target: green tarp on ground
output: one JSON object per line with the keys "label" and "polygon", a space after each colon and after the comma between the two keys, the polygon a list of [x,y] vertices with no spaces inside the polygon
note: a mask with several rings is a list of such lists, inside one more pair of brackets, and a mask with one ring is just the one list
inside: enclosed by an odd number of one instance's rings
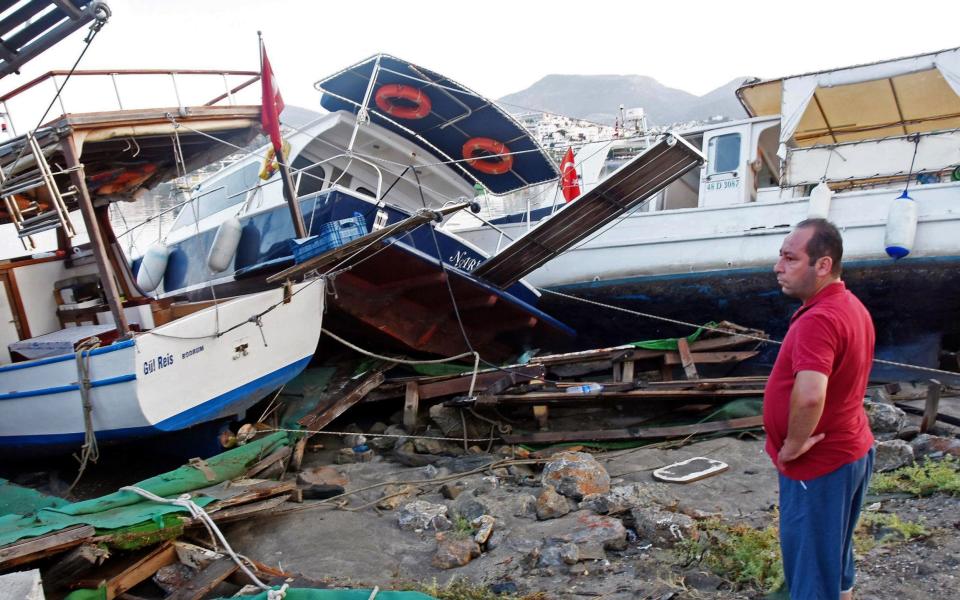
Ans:
{"label": "green tarp on ground", "polygon": [[0,515],[15,514],[29,514],[43,508],[63,506],[69,502],[58,497],[47,495],[32,489],[14,484],[0,477]]}
{"label": "green tarp on ground", "polygon": [[[98,498],[59,506],[42,508],[30,514],[10,514],[0,517],[0,547],[24,538],[34,537],[76,525],[93,525],[100,534],[142,523],[154,523],[159,529],[165,525],[164,515],[175,512],[185,512],[186,508],[149,502],[133,492],[120,491]],[[188,465],[134,484],[138,487],[165,498],[170,498],[241,476],[246,472],[247,468],[264,456],[289,443],[288,436],[281,431],[207,459],[203,469]],[[212,502],[213,498],[199,497],[192,500],[202,507]]]}

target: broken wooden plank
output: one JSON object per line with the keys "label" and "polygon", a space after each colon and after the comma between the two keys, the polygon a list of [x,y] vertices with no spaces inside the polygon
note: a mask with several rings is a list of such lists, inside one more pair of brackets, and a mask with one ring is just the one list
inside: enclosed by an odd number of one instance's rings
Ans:
{"label": "broken wooden plank", "polygon": [[224,557],[214,561],[196,575],[181,588],[168,596],[165,600],[200,600],[209,593],[218,585],[240,568],[230,557]]}
{"label": "broken wooden plank", "polygon": [[154,575],[160,568],[177,562],[178,558],[175,548],[171,542],[167,541],[132,562],[107,563],[107,573],[98,573],[98,577],[84,579],[77,582],[77,586],[87,588],[97,588],[103,585],[106,600],[112,600]]}
{"label": "broken wooden plank", "polygon": [[258,501],[275,496],[289,494],[295,490],[297,486],[295,481],[263,481],[241,480],[232,483],[227,491],[233,492],[240,491],[223,499],[219,499],[207,506],[207,511],[211,512]]}
{"label": "broken wooden plank", "polygon": [[[210,514],[210,517],[217,523],[234,521],[251,516],[263,513],[270,513],[274,509],[285,503],[289,498],[289,493],[264,500],[231,507]],[[189,523],[190,526],[201,524],[197,519]]]}
{"label": "broken wooden plank", "polygon": [[699,377],[693,357],[692,358],[689,344],[686,338],[678,338],[677,341],[678,351],[683,369],[688,380],[697,380]]}
{"label": "broken wooden plank", "polygon": [[751,429],[762,426],[763,416],[755,416],[727,420],[677,426],[615,429],[587,431],[546,432],[502,435],[504,441],[509,444],[529,443],[534,444],[587,441],[608,441],[638,439],[654,439],[684,437],[692,435]]}
{"label": "broken wooden plank", "polygon": [[361,381],[350,391],[339,398],[330,405],[319,407],[299,420],[299,424],[309,430],[306,437],[312,437],[314,432],[322,429],[352,406],[358,402],[369,392],[385,381],[383,371],[393,365],[391,364],[382,366],[370,374]]}
{"label": "broken wooden plank", "polygon": [[[427,400],[450,395],[462,394],[469,391],[472,377],[472,373],[455,378],[438,382],[419,385],[420,400]],[[514,384],[526,380],[545,377],[545,369],[542,365],[524,366],[507,369],[515,375],[515,379],[506,379]],[[508,374],[501,370],[484,373],[478,373],[474,387],[475,392],[486,392],[492,385],[503,382]]]}
{"label": "broken wooden plank", "polygon": [[44,558],[78,545],[95,534],[95,530],[92,526],[84,525],[79,525],[32,538],[24,539],[0,548],[0,570],[21,564],[27,563],[40,558]]}
{"label": "broken wooden plank", "polygon": [[44,573],[44,583],[48,590],[60,590],[68,587],[95,567],[103,563],[111,555],[107,549],[97,545],[87,543],[73,549],[61,558]]}

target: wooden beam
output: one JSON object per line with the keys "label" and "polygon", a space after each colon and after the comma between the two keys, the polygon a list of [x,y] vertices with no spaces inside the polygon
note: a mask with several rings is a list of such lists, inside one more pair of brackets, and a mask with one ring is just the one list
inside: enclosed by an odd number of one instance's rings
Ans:
{"label": "wooden beam", "polygon": [[920,429],[921,433],[926,433],[936,422],[939,406],[942,388],[942,384],[934,378],[928,381],[927,393],[923,416],[921,422]]}
{"label": "wooden beam", "polygon": [[568,394],[564,392],[533,392],[525,394],[506,394],[490,397],[491,402],[497,404],[527,405],[546,404],[573,404],[586,402],[658,399],[683,399],[704,400],[712,398],[762,396],[764,391],[758,387],[753,389],[711,389],[707,390],[693,389],[643,389],[620,391],[605,391],[588,395]]}
{"label": "wooden beam", "polygon": [[504,435],[503,439],[507,444],[530,443],[555,443],[575,441],[611,441],[615,440],[672,438],[699,434],[750,429],[762,426],[763,416],[754,416],[735,419],[680,426],[639,428],[587,431],[546,432]]}
{"label": "wooden beam", "polygon": [[409,382],[406,384],[402,423],[408,432],[413,432],[418,425],[419,395],[419,385],[415,382]]}
{"label": "wooden beam", "polygon": [[621,381],[626,382],[633,382],[635,375],[635,362],[632,360],[627,360],[622,363],[621,377]]}
{"label": "wooden beam", "polygon": [[78,205],[86,227],[90,243],[101,277],[101,283],[118,331],[124,338],[129,336],[130,328],[123,310],[120,294],[116,282],[116,278],[102,232],[99,227],[94,207],[85,182],[83,165],[80,163],[75,138],[71,134],[61,144],[66,165],[70,172],[70,179],[77,192]]}

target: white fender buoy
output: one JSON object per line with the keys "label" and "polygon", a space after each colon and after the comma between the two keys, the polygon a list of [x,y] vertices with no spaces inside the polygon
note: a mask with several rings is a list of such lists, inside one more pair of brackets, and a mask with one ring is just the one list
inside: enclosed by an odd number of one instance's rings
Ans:
{"label": "white fender buoy", "polygon": [[916,202],[905,192],[891,202],[889,210],[885,233],[885,248],[888,255],[895,259],[899,259],[908,255],[912,249],[914,244],[918,219]]}
{"label": "white fender buoy", "polygon": [[821,181],[818,185],[814,187],[810,194],[807,218],[812,219],[822,218],[827,220],[832,198],[834,192],[828,186],[825,181]]}
{"label": "white fender buoy", "polygon": [[229,218],[222,222],[217,231],[215,238],[208,254],[207,263],[212,272],[222,272],[229,266],[235,254],[240,240],[242,229],[239,219],[235,216]]}
{"label": "white fender buoy", "polygon": [[169,250],[163,243],[157,242],[149,247],[143,257],[137,274],[136,281],[139,288],[146,292],[150,292],[156,289],[160,284],[164,276],[169,256]]}

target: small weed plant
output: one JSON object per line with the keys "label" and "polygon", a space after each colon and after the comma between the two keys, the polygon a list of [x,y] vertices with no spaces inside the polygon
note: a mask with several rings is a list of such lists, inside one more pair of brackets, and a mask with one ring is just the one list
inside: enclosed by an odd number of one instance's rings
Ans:
{"label": "small weed plant", "polygon": [[777,526],[769,526],[763,529],[755,529],[744,524],[729,525],[717,520],[709,520],[701,524],[699,540],[685,539],[675,548],[685,563],[700,561],[716,574],[739,586],[746,586],[765,591],[773,591],[780,587],[784,579]]}
{"label": "small weed plant", "polygon": [[863,512],[854,539],[854,545],[857,553],[865,553],[878,546],[888,546],[924,538],[930,535],[930,531],[921,523],[903,520],[895,514],[889,513]]}
{"label": "small weed plant", "polygon": [[476,584],[465,578],[461,579],[454,579],[444,586],[439,585],[435,579],[430,584],[420,583],[413,586],[416,590],[440,600],[549,600],[548,596],[541,592],[532,593],[521,596],[506,594],[496,595],[488,586],[481,584]]}
{"label": "small weed plant", "polygon": [[906,493],[920,497],[941,493],[960,496],[960,459],[949,456],[939,461],[933,461],[927,458],[921,463],[900,468],[891,472],[875,474],[872,479],[870,489],[872,493]]}

